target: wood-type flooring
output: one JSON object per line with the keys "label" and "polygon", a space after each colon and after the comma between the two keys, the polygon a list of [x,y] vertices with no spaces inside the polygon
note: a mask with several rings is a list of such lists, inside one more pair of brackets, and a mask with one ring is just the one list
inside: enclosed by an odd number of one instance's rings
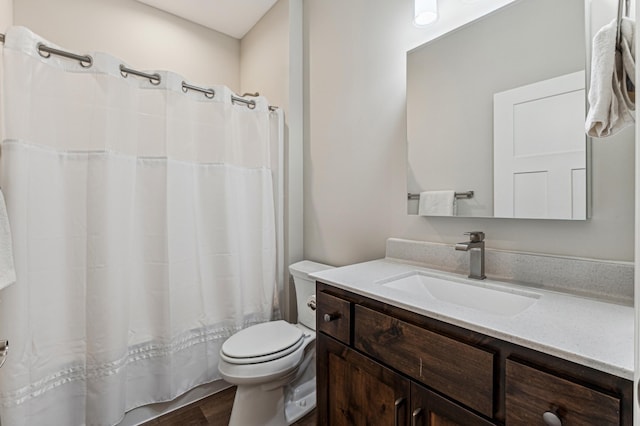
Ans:
{"label": "wood-type flooring", "polygon": [[[229,421],[230,416],[236,389],[234,386],[206,398],[186,406],[145,423],[143,426],[227,426]],[[294,424],[294,426],[317,426],[315,408],[312,412]]]}

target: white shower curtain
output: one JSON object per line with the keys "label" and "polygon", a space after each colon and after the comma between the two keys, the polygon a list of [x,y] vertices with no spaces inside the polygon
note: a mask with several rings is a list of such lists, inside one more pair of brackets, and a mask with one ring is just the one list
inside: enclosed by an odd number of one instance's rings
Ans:
{"label": "white shower curtain", "polygon": [[255,109],[232,102],[230,89],[216,85],[213,100],[194,90],[182,91],[182,76],[162,71],[160,85],[133,75],[122,77],[116,57],[92,52],[93,66],[85,68],[79,62],[53,55],[46,59],[38,53],[38,42],[57,47],[21,27],[8,30],[3,52],[4,69],[3,86],[4,135],[1,148],[0,183],[6,198],[12,228],[18,281],[0,294],[0,337],[10,340],[10,356],[0,372],[0,418],[3,425],[113,425],[120,421],[125,411],[149,403],[170,400],[193,387],[220,378],[217,369],[219,349],[224,339],[245,326],[271,319],[277,298],[274,199],[270,152],[274,118],[264,98],[257,98]]}

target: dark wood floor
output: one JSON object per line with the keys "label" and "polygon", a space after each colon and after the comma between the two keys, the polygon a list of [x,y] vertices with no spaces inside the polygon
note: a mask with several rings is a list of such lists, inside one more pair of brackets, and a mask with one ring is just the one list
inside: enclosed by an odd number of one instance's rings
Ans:
{"label": "dark wood floor", "polygon": [[[155,419],[144,424],[143,426],[227,426],[228,424],[235,395],[236,388],[232,387],[223,391]],[[294,424],[296,426],[316,426],[316,414],[314,409],[311,413]]]}

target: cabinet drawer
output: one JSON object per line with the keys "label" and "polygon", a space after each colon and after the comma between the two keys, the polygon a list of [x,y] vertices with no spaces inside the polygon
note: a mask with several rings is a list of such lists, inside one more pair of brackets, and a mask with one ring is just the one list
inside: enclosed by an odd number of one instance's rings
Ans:
{"label": "cabinet drawer", "polygon": [[553,412],[559,417],[563,425],[592,425],[597,426],[620,425],[620,413],[621,403],[619,399],[582,385],[550,374],[512,360],[506,360],[506,425],[544,424],[542,417],[545,412]]}
{"label": "cabinet drawer", "polygon": [[494,364],[494,354],[478,348],[405,322],[373,310],[357,305],[355,309],[355,320],[354,339],[356,348],[389,365],[432,388],[489,417],[493,417],[494,390],[493,386]]}
{"label": "cabinet drawer", "polygon": [[317,293],[317,307],[316,314],[317,330],[327,334],[348,345],[350,344],[351,308],[351,303],[347,301],[321,291]]}

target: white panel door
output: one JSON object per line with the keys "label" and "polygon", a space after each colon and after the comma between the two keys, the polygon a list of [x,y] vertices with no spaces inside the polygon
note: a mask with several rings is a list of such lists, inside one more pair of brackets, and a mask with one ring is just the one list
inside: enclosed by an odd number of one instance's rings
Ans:
{"label": "white panel door", "polygon": [[571,219],[586,219],[586,139],[584,130],[585,108],[585,71],[581,71],[495,94],[494,98],[494,216],[501,217]]}

